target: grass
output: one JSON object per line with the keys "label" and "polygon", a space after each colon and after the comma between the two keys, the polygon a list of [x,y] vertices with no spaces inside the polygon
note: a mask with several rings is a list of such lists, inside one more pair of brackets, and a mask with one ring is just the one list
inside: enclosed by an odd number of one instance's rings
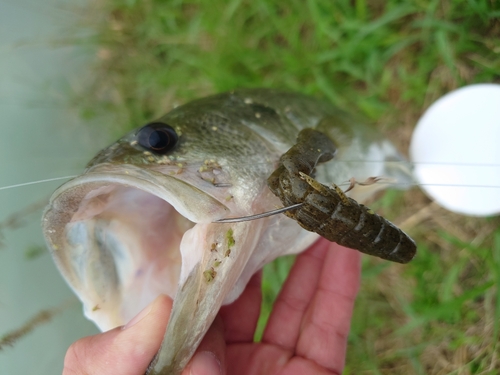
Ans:
{"label": "grass", "polygon": [[[208,94],[238,87],[268,87],[288,89],[327,98],[336,105],[362,115],[388,134],[402,150],[406,151],[413,126],[426,108],[441,95],[460,86],[477,82],[500,82],[500,4],[493,0],[396,1],[336,0],[242,0],[220,1],[100,0],[86,10],[86,21],[96,32],[88,43],[97,46],[95,82],[75,100],[85,117],[98,116],[101,112],[114,113],[116,121],[111,130],[118,135],[166,112],[176,104]],[[363,263],[363,281],[352,323],[345,374],[494,374],[500,366],[498,342],[500,327],[500,234],[498,218],[481,219],[467,218],[449,213],[433,204],[417,188],[407,192],[390,192],[373,204],[376,210],[408,230],[419,243],[418,257],[407,266],[394,265],[366,257]],[[266,266],[264,285],[265,296],[264,319],[292,261],[288,258]]]}

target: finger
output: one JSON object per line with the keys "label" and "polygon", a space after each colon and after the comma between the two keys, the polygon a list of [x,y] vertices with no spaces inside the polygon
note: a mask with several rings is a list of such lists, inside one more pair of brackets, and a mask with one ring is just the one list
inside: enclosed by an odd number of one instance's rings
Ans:
{"label": "finger", "polygon": [[320,365],[330,369],[338,374],[342,373],[346,354],[347,340],[355,299],[359,288],[360,278],[360,253],[354,250],[348,249],[336,244],[332,243],[326,255],[324,266],[319,280],[318,287],[304,317],[296,350],[297,355],[313,360]]}
{"label": "finger", "polygon": [[238,299],[230,305],[224,306],[220,309],[220,314],[224,322],[225,330],[225,336],[227,344],[241,342],[253,342],[254,334],[260,313],[262,297],[261,287],[262,275],[262,271],[259,271],[251,278],[244,291]]}
{"label": "finger", "polygon": [[225,369],[225,361],[226,345],[224,335],[224,325],[220,316],[218,315],[209,329],[196,351],[196,352],[186,368],[182,373],[184,375],[222,375],[226,374]]}
{"label": "finger", "polygon": [[119,327],[103,333],[81,339],[71,345],[66,354],[64,364],[63,375],[105,375],[109,374],[134,375],[143,375],[152,359],[160,347],[168,321],[173,301],[168,297],[162,295],[143,310],[124,327]]}
{"label": "finger", "polygon": [[306,251],[298,256],[283,287],[274,304],[273,309],[264,332],[262,342],[274,344],[289,350],[294,350],[299,334],[303,317],[306,310],[315,292],[319,280],[320,274],[330,242],[324,239],[320,239]]}

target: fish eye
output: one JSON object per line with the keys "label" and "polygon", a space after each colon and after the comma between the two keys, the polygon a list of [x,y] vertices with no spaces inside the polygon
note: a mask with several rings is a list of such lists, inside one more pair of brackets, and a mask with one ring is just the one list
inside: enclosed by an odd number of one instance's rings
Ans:
{"label": "fish eye", "polygon": [[178,136],[172,127],[164,123],[158,122],[153,122],[142,127],[137,134],[137,142],[143,147],[157,154],[162,154],[166,153],[174,148],[178,140]]}

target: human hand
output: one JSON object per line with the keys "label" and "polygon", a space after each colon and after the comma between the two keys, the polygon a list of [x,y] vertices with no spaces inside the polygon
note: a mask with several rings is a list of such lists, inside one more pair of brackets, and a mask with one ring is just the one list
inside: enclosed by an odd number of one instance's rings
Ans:
{"label": "human hand", "polygon": [[[223,307],[182,375],[240,374],[244,375],[299,374],[341,374],[344,366],[347,340],[355,297],[359,288],[360,254],[356,251],[347,249],[321,238],[306,251],[299,255],[275,303],[261,342],[252,342],[260,311],[261,297],[261,273],[254,275],[241,296],[233,304]],[[167,296],[160,296],[127,325],[107,332],[79,340],[71,346],[66,355],[63,375],[106,374],[143,375],[149,363],[159,348],[167,325],[172,302]]]}

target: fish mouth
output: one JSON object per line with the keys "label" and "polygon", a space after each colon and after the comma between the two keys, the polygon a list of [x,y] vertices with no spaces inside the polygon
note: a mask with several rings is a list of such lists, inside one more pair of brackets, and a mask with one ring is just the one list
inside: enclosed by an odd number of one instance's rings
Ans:
{"label": "fish mouth", "polygon": [[85,315],[103,331],[125,324],[160,294],[165,294],[175,300],[162,347],[155,360],[157,371],[168,369],[172,373],[180,372],[187,363],[215,317],[221,305],[235,299],[241,291],[233,289],[256,246],[262,227],[260,221],[231,224],[216,224],[211,222],[228,216],[232,211],[217,199],[194,186],[174,177],[155,171],[128,165],[101,164],[91,168],[85,174],[68,182],[55,191],[45,212],[42,221],[45,237],[56,264],[68,283],[83,303]]}

